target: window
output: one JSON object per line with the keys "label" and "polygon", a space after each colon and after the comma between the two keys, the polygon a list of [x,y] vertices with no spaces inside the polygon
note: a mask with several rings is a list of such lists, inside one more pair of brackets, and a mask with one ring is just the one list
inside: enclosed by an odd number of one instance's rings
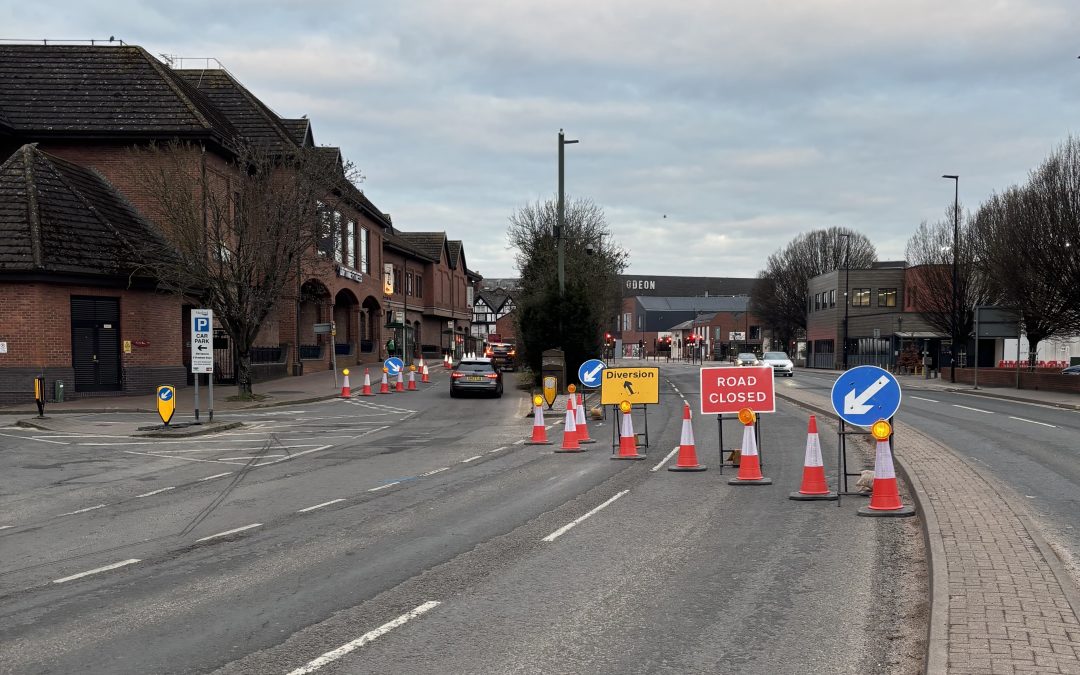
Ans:
{"label": "window", "polygon": [[896,307],[897,293],[897,288],[880,288],[878,291],[878,307]]}
{"label": "window", "polygon": [[637,315],[637,329],[638,331],[642,331],[644,327],[644,315]]}
{"label": "window", "polygon": [[814,297],[814,311],[821,311],[821,293],[816,293]]}
{"label": "window", "polygon": [[406,295],[410,296],[413,295],[413,275],[410,273],[406,273]]}
{"label": "window", "polygon": [[828,306],[831,308],[835,308],[836,304],[836,289],[831,289],[828,294],[829,301],[828,302]]}
{"label": "window", "polygon": [[857,288],[853,290],[853,295],[852,306],[870,306],[871,289],[867,288]]}
{"label": "window", "polygon": [[317,251],[320,256],[328,256],[333,246],[333,241],[331,219],[331,215],[325,204],[321,201],[316,203],[317,233]]}
{"label": "window", "polygon": [[346,258],[345,263],[349,268],[356,269],[356,222],[349,220],[346,225]]}
{"label": "window", "polygon": [[360,266],[359,271],[365,273],[369,273],[369,247],[368,230],[365,228],[360,228]]}
{"label": "window", "polygon": [[421,298],[423,297],[423,279],[421,275],[417,274],[415,277],[416,291],[416,297]]}
{"label": "window", "polygon": [[338,212],[334,210],[332,219],[333,237],[332,243],[335,260],[338,264],[343,262],[342,237],[342,215]]}
{"label": "window", "polygon": [[403,287],[402,284],[402,274],[401,270],[395,268],[393,271],[393,281],[394,293],[397,294],[401,292]]}
{"label": "window", "polygon": [[761,340],[761,326],[750,325],[749,328],[749,340]]}
{"label": "window", "polygon": [[622,330],[627,331],[631,330],[632,324],[631,317],[631,313],[623,313],[623,323]]}

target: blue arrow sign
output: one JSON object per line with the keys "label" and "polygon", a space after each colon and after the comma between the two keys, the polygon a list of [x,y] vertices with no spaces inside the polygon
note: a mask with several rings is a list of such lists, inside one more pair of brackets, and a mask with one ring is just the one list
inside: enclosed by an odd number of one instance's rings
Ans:
{"label": "blue arrow sign", "polygon": [[160,399],[163,401],[167,401],[171,399],[173,395],[173,390],[166,388],[160,389],[158,394]]}
{"label": "blue arrow sign", "polygon": [[834,410],[846,422],[855,426],[868,427],[878,420],[891,418],[898,410],[901,400],[901,389],[897,380],[886,370],[873,366],[860,366],[845,372],[838,377],[832,388],[831,399]]}
{"label": "blue arrow sign", "polygon": [[578,379],[582,386],[590,388],[596,388],[601,386],[602,378],[602,371],[606,368],[606,364],[602,361],[598,359],[590,359],[581,364],[578,371]]}
{"label": "blue arrow sign", "polygon": [[388,374],[392,376],[398,375],[404,368],[404,363],[399,357],[392,357],[384,360],[384,367],[386,367]]}

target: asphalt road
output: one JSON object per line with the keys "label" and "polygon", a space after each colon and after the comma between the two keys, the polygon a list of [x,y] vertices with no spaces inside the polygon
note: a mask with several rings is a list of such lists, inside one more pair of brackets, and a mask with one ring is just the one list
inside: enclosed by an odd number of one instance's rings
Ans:
{"label": "asphalt road", "polygon": [[[610,461],[610,424],[589,427],[598,442],[579,455],[519,444],[530,432],[527,399],[509,389],[502,400],[449,399],[443,378],[421,393],[327,402],[241,415],[246,426],[210,437],[160,442],[108,433],[121,416],[86,416],[87,433],[61,434],[0,427],[0,548],[0,672],[35,673],[289,673],[309,665],[324,673],[663,672],[908,672],[916,661],[926,594],[915,521],[855,518],[856,501],[801,503],[786,498],[800,483],[807,414],[783,403],[762,430],[767,487],[730,486],[716,465],[715,419],[694,418],[704,473],[672,473],[661,464],[678,443],[683,395],[696,400],[696,369],[665,365],[662,403],[650,409],[648,460],[639,463]],[[547,419],[553,441],[562,435],[554,414]]]}

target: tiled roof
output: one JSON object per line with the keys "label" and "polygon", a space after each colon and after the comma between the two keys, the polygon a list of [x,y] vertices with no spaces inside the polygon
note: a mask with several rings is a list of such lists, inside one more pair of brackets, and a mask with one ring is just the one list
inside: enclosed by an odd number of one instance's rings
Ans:
{"label": "tiled roof", "polygon": [[494,312],[500,311],[508,300],[512,300],[510,294],[503,290],[499,289],[484,289],[477,294],[478,298],[483,300],[488,307]]}
{"label": "tiled roof", "polygon": [[293,140],[298,145],[306,147],[314,146],[314,140],[309,118],[299,118],[297,119],[282,119],[281,121],[285,126]]}
{"label": "tiled roof", "polygon": [[235,136],[235,129],[208,98],[139,46],[92,46],[0,44],[0,112],[15,130],[26,136],[99,137],[135,136],[152,138],[161,136],[213,138],[224,143]]}
{"label": "tiled roof", "polygon": [[725,297],[710,296],[706,297],[672,297],[638,296],[637,300],[645,311],[674,311],[699,310],[703,312],[718,312],[745,311],[749,303],[749,297],[745,296]]}
{"label": "tiled roof", "polygon": [[445,232],[399,232],[398,234],[426,257],[436,262],[441,261],[443,251],[446,244],[446,236]]}
{"label": "tiled roof", "polygon": [[456,269],[458,265],[459,260],[463,247],[463,242],[460,240],[449,240],[447,241],[449,256],[449,264],[452,269]]}
{"label": "tiled roof", "polygon": [[383,233],[383,240],[384,246],[389,246],[409,255],[433,262],[439,262],[425,254],[410,242],[401,236],[404,233],[388,230]]}
{"label": "tiled roof", "polygon": [[155,229],[136,212],[104,178],[92,171],[40,151],[33,145],[25,145],[0,165],[0,272],[31,272],[40,271],[106,275],[130,272],[140,266],[139,250],[147,250],[147,244],[164,247],[164,242]]}
{"label": "tiled roof", "polygon": [[172,71],[206,96],[226,117],[241,136],[251,143],[258,144],[275,151],[298,145],[289,128],[280,117],[223,69],[191,69]]}

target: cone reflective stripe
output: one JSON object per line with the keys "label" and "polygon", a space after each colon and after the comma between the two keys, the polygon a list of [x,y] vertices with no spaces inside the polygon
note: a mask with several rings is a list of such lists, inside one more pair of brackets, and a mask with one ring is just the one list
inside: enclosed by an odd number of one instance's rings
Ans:
{"label": "cone reflective stripe", "polygon": [[582,394],[577,394],[577,401],[575,405],[575,413],[576,411],[575,423],[578,433],[578,442],[586,444],[596,442],[589,438],[584,406],[584,398]]}
{"label": "cone reflective stripe", "polygon": [[387,374],[384,369],[382,376],[379,394],[390,394],[391,392],[388,385]]}
{"label": "cone reflective stripe", "polygon": [[894,510],[904,508],[899,496],[897,481],[888,440],[878,440],[876,446],[876,454],[874,480],[871,500],[868,508],[875,510]]}
{"label": "cone reflective stripe", "polygon": [[736,478],[727,482],[733,485],[767,485],[772,483],[772,479],[763,477],[760,468],[760,461],[757,447],[754,424],[745,424],[742,445],[739,470]]}
{"label": "cone reflective stripe", "polygon": [[430,383],[429,376],[429,370],[426,364],[422,366],[422,374],[421,383]]}
{"label": "cone reflective stripe", "polygon": [[402,392],[405,390],[404,387],[403,372],[399,370],[395,386],[395,392]]}
{"label": "cone reflective stripe", "polygon": [[540,404],[534,407],[534,413],[531,440],[527,443],[530,445],[550,445],[551,443],[547,437],[545,423],[543,413],[543,409]]}
{"label": "cone reflective stripe", "polygon": [[688,404],[684,404],[683,418],[678,458],[676,464],[668,468],[669,471],[705,471],[707,467],[699,464],[696,455],[696,449],[693,434],[690,409]]}
{"label": "cone reflective stripe", "polygon": [[364,380],[361,395],[364,396],[370,396],[374,395],[372,391],[370,380],[370,374],[368,369],[365,369]]}
{"label": "cone reflective stripe", "polygon": [[837,494],[828,490],[824,469],[819,436],[816,424],[816,417],[812,414],[809,419],[802,483],[799,491],[789,495],[790,499],[807,501],[812,500],[834,500],[838,498]]}
{"label": "cone reflective stripe", "polygon": [[410,370],[407,391],[417,391],[415,380],[415,376],[414,371]]}
{"label": "cone reflective stripe", "polygon": [[344,371],[342,389],[341,394],[341,398],[351,398],[351,393],[348,371],[346,368]]}
{"label": "cone reflective stripe", "polygon": [[619,410],[619,454],[611,456],[613,460],[644,460],[646,457],[637,453],[636,436],[633,427],[631,414],[623,413]]}
{"label": "cone reflective stripe", "polygon": [[579,446],[578,433],[576,427],[576,417],[573,396],[567,396],[566,403],[566,410],[564,424],[563,442],[561,448],[554,452],[581,452],[584,450]]}

